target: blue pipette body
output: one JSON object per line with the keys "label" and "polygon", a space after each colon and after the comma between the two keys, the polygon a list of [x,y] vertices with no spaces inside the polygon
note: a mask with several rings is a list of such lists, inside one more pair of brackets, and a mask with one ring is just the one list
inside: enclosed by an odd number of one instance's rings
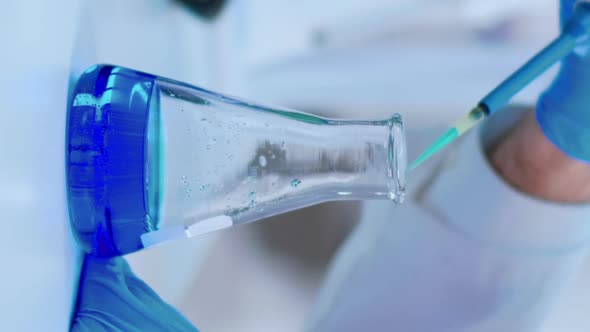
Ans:
{"label": "blue pipette body", "polygon": [[[549,68],[572,52],[577,45],[586,42],[590,33],[590,2],[582,1],[576,4],[574,12],[563,26],[562,33],[548,45],[486,95],[470,113],[459,120],[455,126],[448,130],[430,146],[410,165],[409,170],[414,169],[435,153],[453,141],[481,121],[483,117],[476,117],[472,115],[482,113],[487,116],[497,111],[506,105],[512,97],[520,91]],[[587,155],[590,161],[590,149]],[[543,124],[540,120],[541,128]],[[461,124],[460,128],[457,124]]]}
{"label": "blue pipette body", "polygon": [[480,103],[486,106],[489,114],[493,113],[505,106],[512,97],[549,68],[569,54],[581,40],[587,38],[590,28],[590,3],[582,2],[577,4],[576,9],[572,16],[564,26],[562,32],[559,36],[500,84],[482,99]]}

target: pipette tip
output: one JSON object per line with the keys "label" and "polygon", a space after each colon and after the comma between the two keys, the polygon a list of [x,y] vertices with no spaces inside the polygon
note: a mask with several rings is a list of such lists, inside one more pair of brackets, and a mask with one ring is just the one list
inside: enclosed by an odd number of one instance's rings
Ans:
{"label": "pipette tip", "polygon": [[459,133],[456,128],[453,127],[448,130],[442,135],[432,144],[413,161],[409,166],[408,171],[411,171],[416,168],[428,159],[434,154],[445,146],[452,142],[455,138],[459,136]]}
{"label": "pipette tip", "polygon": [[437,152],[453,141],[458,137],[472,128],[484,118],[487,114],[485,105],[481,104],[474,108],[466,115],[456,121],[453,127],[452,127],[444,133],[431,145],[411,163],[408,169],[408,172],[416,168]]}

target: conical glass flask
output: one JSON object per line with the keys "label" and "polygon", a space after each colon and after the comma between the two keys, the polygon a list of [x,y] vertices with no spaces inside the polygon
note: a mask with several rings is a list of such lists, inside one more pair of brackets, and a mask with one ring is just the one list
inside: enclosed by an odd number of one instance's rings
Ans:
{"label": "conical glass flask", "polygon": [[78,240],[87,252],[102,256],[122,255],[177,238],[184,238],[238,224],[245,223],[321,202],[336,200],[390,199],[399,203],[404,197],[406,157],[404,130],[399,115],[380,121],[344,121],[327,119],[285,109],[258,105],[212,92],[180,82],[112,65],[97,65],[82,74],[73,92],[68,117],[66,152],[68,197],[71,223]]}

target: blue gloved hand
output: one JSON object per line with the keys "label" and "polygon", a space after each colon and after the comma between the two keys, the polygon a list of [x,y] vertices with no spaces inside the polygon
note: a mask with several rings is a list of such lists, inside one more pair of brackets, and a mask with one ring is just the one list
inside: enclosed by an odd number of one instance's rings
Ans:
{"label": "blue gloved hand", "polygon": [[71,330],[76,332],[87,331],[182,331],[198,331],[195,327],[175,309],[165,302],[145,283],[134,275],[126,261],[120,257],[107,259],[90,256],[86,256],[81,277],[76,311]]}
{"label": "blue gloved hand", "polygon": [[[569,156],[582,161],[590,162],[590,39],[579,40],[579,46],[562,61],[560,72],[550,87],[540,98],[537,107],[537,119],[541,128],[548,139]],[[562,29],[587,29],[590,18],[590,3],[586,5],[577,15],[583,14],[581,24],[567,26],[566,22],[574,13],[574,7],[578,0],[561,0],[561,7],[560,16]]]}

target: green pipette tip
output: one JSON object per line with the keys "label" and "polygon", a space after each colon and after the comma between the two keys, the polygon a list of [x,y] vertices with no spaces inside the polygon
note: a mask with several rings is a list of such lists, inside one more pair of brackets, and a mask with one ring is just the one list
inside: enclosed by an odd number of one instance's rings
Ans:
{"label": "green pipette tip", "polygon": [[468,114],[458,119],[452,127],[443,134],[409,165],[408,171],[411,171],[420,165],[434,154],[452,142],[464,133],[468,131],[485,118],[487,114],[485,104],[480,104],[472,109]]}
{"label": "green pipette tip", "polygon": [[431,145],[410,164],[408,171],[410,171],[414,169],[420,165],[434,154],[450,143],[458,137],[459,137],[459,131],[454,127],[448,130],[442,135]]}

